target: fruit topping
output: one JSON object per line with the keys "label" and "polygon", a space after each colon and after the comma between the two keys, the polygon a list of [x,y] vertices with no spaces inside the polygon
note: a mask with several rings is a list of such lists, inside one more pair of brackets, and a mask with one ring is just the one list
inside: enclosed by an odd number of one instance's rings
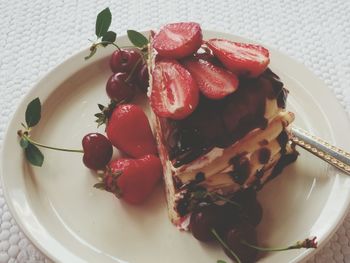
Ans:
{"label": "fruit topping", "polygon": [[216,66],[209,62],[205,60],[199,59],[188,59],[183,62],[184,67],[190,72],[192,76],[195,80],[201,92],[207,97],[211,99],[221,99],[230,94],[234,92],[238,87],[238,79],[236,75],[220,67]]}
{"label": "fruit topping", "polygon": [[195,109],[198,103],[199,95],[199,91],[197,85],[189,72],[180,64],[176,60],[168,59],[163,59],[156,61],[152,74],[153,84],[150,99],[150,103],[153,110],[158,116],[174,119],[183,119],[192,113]]}
{"label": "fruit topping", "polygon": [[141,66],[142,55],[140,51],[134,48],[130,49],[119,49],[113,52],[113,53],[110,59],[110,66],[111,70],[115,73],[123,72],[130,73],[133,68],[136,64],[137,63]]}
{"label": "fruit topping", "polygon": [[162,166],[160,160],[153,155],[147,155],[139,159],[119,159],[112,161],[109,165],[109,169],[106,171],[102,182],[95,185],[95,187],[100,188],[113,193],[119,198],[121,198],[126,202],[132,204],[142,204],[153,191],[156,185],[161,178],[162,174]]}
{"label": "fruit topping", "polygon": [[141,67],[139,71],[137,73],[136,77],[136,81],[138,88],[142,91],[147,92],[147,88],[149,87],[149,77],[148,68],[146,63],[144,63]]}
{"label": "fruit topping", "polygon": [[220,208],[219,207],[215,205],[210,205],[212,206],[205,207],[198,211],[196,211],[191,214],[190,223],[190,229],[192,234],[197,240],[205,242],[210,241],[214,239],[214,237],[211,232],[211,229],[219,226],[222,220],[223,219],[218,216],[218,213]]}
{"label": "fruit topping", "polygon": [[106,131],[107,135],[113,146],[114,146],[131,156],[135,158],[141,157],[147,154],[157,154],[157,150],[155,142],[147,117],[143,111],[139,106],[131,104],[121,104],[116,107],[113,112],[108,121]]}
{"label": "fruit topping", "polygon": [[180,23],[176,23],[168,24],[161,28],[159,32],[154,36],[153,42],[153,46],[160,56],[167,58],[175,58],[177,59],[185,57],[192,54],[197,51],[200,47],[202,43],[202,32],[199,24],[191,22],[184,22]]}
{"label": "fruit topping", "polygon": [[256,77],[266,70],[270,60],[269,55],[269,51],[265,48],[259,45],[240,43],[235,42],[223,39],[211,39],[206,42],[207,46],[211,49],[214,55],[224,64],[226,68],[237,74],[252,77]]}
{"label": "fruit topping", "polygon": [[237,258],[231,255],[233,250],[236,255],[242,262],[247,263],[251,263],[255,262],[257,257],[258,251],[251,247],[245,245],[240,242],[243,240],[250,244],[255,245],[257,242],[257,236],[254,227],[248,224],[243,224],[234,226],[228,229],[224,238],[228,247],[229,247],[231,251],[227,250],[229,249],[224,248],[225,253],[231,258],[235,260]]}
{"label": "fruit topping", "polygon": [[89,133],[83,137],[82,144],[84,152],[83,161],[86,167],[95,170],[104,170],[105,166],[109,163],[113,153],[113,149],[111,144],[109,140],[103,135],[99,133]]}
{"label": "fruit topping", "polygon": [[110,99],[119,102],[124,101],[128,101],[134,97],[136,88],[133,83],[129,82],[127,82],[128,77],[128,73],[123,73],[119,72],[112,75],[108,80],[106,86],[106,92]]}

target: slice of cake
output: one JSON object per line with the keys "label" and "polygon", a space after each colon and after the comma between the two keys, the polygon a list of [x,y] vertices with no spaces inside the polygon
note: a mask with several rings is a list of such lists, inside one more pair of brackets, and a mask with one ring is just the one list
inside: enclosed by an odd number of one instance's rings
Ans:
{"label": "slice of cake", "polygon": [[[285,110],[288,91],[277,75],[268,68],[269,58],[268,51],[261,46],[237,43],[225,40],[217,39],[206,41],[201,52],[197,52],[198,46],[190,42],[198,40],[198,32],[193,28],[190,35],[179,38],[175,34],[184,34],[167,25],[170,28],[163,28],[152,39],[149,53],[150,89],[148,93],[153,111],[152,120],[164,173],[167,199],[170,218],[174,224],[180,225],[188,214],[204,204],[229,200],[236,192],[251,188],[257,190],[282,171],[283,167],[295,160],[298,155],[289,142],[288,126],[294,119],[294,114]],[[187,49],[183,57],[176,45],[196,46],[190,53]],[[170,51],[165,52],[168,35]],[[161,56],[158,52],[160,38],[162,42]],[[175,46],[176,56],[171,58],[171,51]]]}

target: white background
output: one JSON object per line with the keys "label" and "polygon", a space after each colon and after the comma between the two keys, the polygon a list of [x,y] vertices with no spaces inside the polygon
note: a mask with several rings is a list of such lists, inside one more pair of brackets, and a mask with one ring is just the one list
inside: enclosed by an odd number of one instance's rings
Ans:
{"label": "white background", "polygon": [[[350,113],[350,1],[192,1],[188,0],[164,1],[86,1],[80,0],[70,1],[38,0],[28,1],[14,0],[10,1],[0,0],[0,149],[2,145],[5,129],[19,101],[34,84],[40,78],[70,55],[89,45],[88,39],[94,37],[94,26],[97,13],[109,5],[113,15],[112,29],[118,33],[122,33],[129,29],[140,30],[154,28],[171,21],[195,21],[201,23],[203,28],[223,31],[253,39],[282,51],[310,68],[333,92],[348,114]],[[23,235],[12,218],[0,188],[0,262],[43,262],[48,261]],[[350,215],[348,215],[343,224],[331,240],[310,262],[350,262]]]}

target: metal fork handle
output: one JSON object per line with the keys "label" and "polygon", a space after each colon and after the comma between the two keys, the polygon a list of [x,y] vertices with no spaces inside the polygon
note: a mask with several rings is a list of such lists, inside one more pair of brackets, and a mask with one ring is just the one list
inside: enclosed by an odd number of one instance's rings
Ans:
{"label": "metal fork handle", "polygon": [[332,165],[346,173],[350,175],[350,153],[347,152],[331,144],[316,136],[311,134],[304,130],[297,127],[291,127],[291,133],[290,140],[295,144],[303,148],[316,156]]}

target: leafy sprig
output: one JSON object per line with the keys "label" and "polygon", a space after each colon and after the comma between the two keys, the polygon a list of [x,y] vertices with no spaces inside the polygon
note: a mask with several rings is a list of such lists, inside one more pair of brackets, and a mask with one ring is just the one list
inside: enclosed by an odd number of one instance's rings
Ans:
{"label": "leafy sprig", "polygon": [[20,146],[24,149],[26,158],[32,165],[41,167],[44,161],[44,157],[39,148],[32,143],[29,136],[29,133],[32,127],[36,126],[39,122],[41,118],[41,104],[39,98],[35,98],[35,99],[31,101],[28,105],[26,109],[25,116],[25,120],[26,124],[22,124],[26,131],[19,130],[17,134],[21,137],[20,142]]}
{"label": "leafy sprig", "polygon": [[45,145],[37,142],[32,139],[30,133],[33,127],[35,127],[39,122],[41,118],[41,103],[39,98],[36,98],[30,102],[27,107],[25,113],[25,123],[27,124],[22,123],[24,130],[18,130],[17,133],[20,138],[19,145],[24,149],[26,158],[30,164],[41,167],[44,161],[44,156],[38,147],[41,147],[49,149],[70,152],[76,152],[83,153],[83,150],[78,150],[62,148],[54,147]]}
{"label": "leafy sprig", "polygon": [[[109,30],[112,20],[112,16],[111,12],[109,8],[106,8],[100,12],[97,16],[96,20],[95,31],[96,38],[90,47],[90,54],[84,58],[87,59],[91,58],[96,52],[99,46],[105,47],[109,45],[114,45],[118,50],[122,50],[121,49],[116,42],[117,34],[113,31]],[[147,38],[141,33],[134,30],[127,30],[127,34],[130,41],[136,48],[140,49],[143,53],[147,51],[147,46],[149,42]]]}

